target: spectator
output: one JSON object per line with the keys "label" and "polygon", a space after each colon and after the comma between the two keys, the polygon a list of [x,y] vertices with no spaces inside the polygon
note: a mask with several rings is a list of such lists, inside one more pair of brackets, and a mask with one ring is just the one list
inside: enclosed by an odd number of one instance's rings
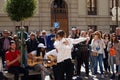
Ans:
{"label": "spectator", "polygon": [[81,31],[80,28],[77,27],[76,32],[77,30],[77,36],[80,36]]}
{"label": "spectator", "polygon": [[[28,34],[25,30],[23,33],[23,40],[29,39],[28,38]],[[21,32],[18,32],[17,34],[20,40],[21,40]]]}
{"label": "spectator", "polygon": [[17,35],[15,35],[14,34],[13,39],[15,42],[17,46],[16,47],[17,50],[20,50],[21,48],[21,42]]}
{"label": "spectator", "polygon": [[44,45],[47,46],[47,33],[44,29],[42,32],[41,38],[45,39],[44,40]]}
{"label": "spectator", "polygon": [[116,57],[115,46],[117,42],[118,44],[118,40],[116,35],[115,34],[114,32],[111,36],[111,39],[109,43],[108,44],[108,48],[107,49],[109,53],[110,62],[110,66],[112,69],[113,76],[112,74],[111,79],[115,79],[115,73],[114,68],[115,70],[114,66]]}
{"label": "spectator", "polygon": [[88,30],[88,35],[86,36],[91,37],[92,33],[93,35],[93,30],[91,29]]}
{"label": "spectator", "polygon": [[44,58],[46,46],[44,44],[40,43],[38,45],[37,52],[37,56],[42,56]]}
{"label": "spectator", "polygon": [[29,53],[33,51],[36,51],[37,49],[37,47],[39,43],[37,39],[36,38],[35,33],[32,32],[30,35],[30,38],[26,40],[27,52]]}
{"label": "spectator", "polygon": [[103,71],[103,64],[102,66],[103,57],[104,53],[105,45],[101,37],[101,35],[99,31],[97,31],[96,30],[95,35],[91,43],[92,51],[92,52],[96,52],[98,54],[92,58],[94,58],[94,73],[96,76],[97,72],[98,63],[99,61],[99,65],[101,74],[101,78],[104,78]]}
{"label": "spectator", "polygon": [[0,55],[2,58],[3,67],[5,67],[4,60],[5,62],[5,54],[6,52],[9,48],[10,42],[12,39],[10,36],[9,38],[10,34],[8,30],[4,30],[3,32],[3,36],[0,40]]}
{"label": "spectator", "polygon": [[56,32],[54,28],[53,28],[49,31],[51,32],[47,37],[47,48],[49,52],[50,50],[54,49],[54,45],[53,45],[55,41],[55,37],[56,33],[54,32]]}
{"label": "spectator", "polygon": [[117,27],[116,30],[116,34],[119,41],[120,39],[120,27]]}
{"label": "spectator", "polygon": [[16,45],[14,41],[11,41],[10,44],[10,49],[6,52],[5,56],[7,68],[8,68],[8,72],[14,74],[15,76],[14,75],[14,80],[18,80],[18,77],[20,73],[23,73],[24,75],[23,79],[24,78],[23,80],[27,80],[28,72],[28,71],[21,67],[20,66],[20,54],[19,50],[16,50]]}
{"label": "spectator", "polygon": [[[80,75],[81,74],[81,70],[80,72],[82,64],[84,63],[85,65],[85,72],[87,77],[89,77],[89,60],[88,47],[88,40],[85,41],[79,43],[79,53],[77,55],[77,64],[78,62],[77,67],[77,75]],[[81,31],[81,33],[80,37],[83,38],[87,38],[87,33],[85,31]]]}
{"label": "spectator", "polygon": [[[79,45],[78,44],[74,44],[73,46],[72,55],[72,59],[74,59],[78,56],[76,56],[78,52],[78,47]],[[77,35],[76,27],[75,29],[73,26],[71,35],[69,35],[69,38],[76,39],[80,37]]]}
{"label": "spectator", "polygon": [[[71,51],[72,57],[72,58],[74,61],[74,67],[75,65],[73,73],[76,74],[77,70],[77,62],[76,58],[79,57],[77,55],[79,52],[79,48],[78,50],[79,44],[73,44],[72,53]],[[72,30],[71,35],[70,33],[69,38],[76,39],[80,37],[78,36],[76,27],[73,27]]]}
{"label": "spectator", "polygon": [[80,37],[77,35],[77,29],[73,27],[72,30],[71,35],[70,33],[69,38],[72,38],[75,39]]}
{"label": "spectator", "polygon": [[[115,30],[117,37],[117,38],[120,42],[120,27],[116,27],[116,32]],[[116,64],[116,72],[118,72],[118,66]]]}
{"label": "spectator", "polygon": [[36,37],[40,44],[41,43],[46,44],[44,42],[44,40],[45,39],[41,38],[40,33],[40,31],[36,31]]}
{"label": "spectator", "polygon": [[93,34],[93,29],[89,29],[87,35],[89,38],[88,47],[89,57],[90,65],[89,63],[92,74],[93,73],[94,73],[93,69],[94,61],[92,56],[91,55],[91,43],[94,35]]}
{"label": "spectator", "polygon": [[[116,60],[116,65],[118,66],[118,70],[117,71],[119,72],[117,72],[119,76],[118,75],[118,79],[120,79],[120,43],[117,39],[114,45],[114,47],[116,54],[116,58],[115,56]],[[116,37],[117,37],[117,36],[116,35]]]}
{"label": "spectator", "polygon": [[109,56],[107,49],[108,44],[110,40],[110,34],[106,33],[105,32],[103,39],[104,39],[105,47],[104,51],[105,53],[105,58],[103,60],[104,64],[105,74],[108,74],[108,70],[110,73],[110,67],[108,61],[108,54]]}

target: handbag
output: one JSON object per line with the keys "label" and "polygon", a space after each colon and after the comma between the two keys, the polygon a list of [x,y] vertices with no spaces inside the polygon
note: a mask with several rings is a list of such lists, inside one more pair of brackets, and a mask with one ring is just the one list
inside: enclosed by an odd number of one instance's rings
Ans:
{"label": "handbag", "polygon": [[93,52],[92,51],[91,56],[97,57],[95,56],[98,56],[98,52]]}

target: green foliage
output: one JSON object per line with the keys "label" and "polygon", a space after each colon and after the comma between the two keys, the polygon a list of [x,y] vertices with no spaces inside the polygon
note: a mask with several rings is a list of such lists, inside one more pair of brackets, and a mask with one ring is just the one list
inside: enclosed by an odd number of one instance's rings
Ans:
{"label": "green foliage", "polygon": [[8,16],[12,19],[10,20],[17,21],[18,22],[30,17],[32,17],[34,14],[36,6],[36,0],[6,0],[7,2],[6,7],[6,11],[8,14]]}

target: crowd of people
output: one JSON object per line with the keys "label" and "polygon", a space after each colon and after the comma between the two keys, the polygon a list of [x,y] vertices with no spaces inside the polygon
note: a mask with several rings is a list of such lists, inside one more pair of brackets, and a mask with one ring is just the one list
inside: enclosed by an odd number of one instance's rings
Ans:
{"label": "crowd of people", "polygon": [[[120,41],[119,43],[120,37],[120,27],[117,27],[115,33],[108,33],[100,31],[93,31],[93,29],[89,29],[88,31],[81,31],[79,28],[73,27],[68,37],[67,37],[66,33],[62,30],[57,30],[53,28],[51,28],[50,33],[49,35],[45,30],[32,32],[29,34],[25,32],[24,32],[23,36],[23,40],[21,40],[21,34],[19,33],[13,35],[12,36],[8,30],[3,30],[3,35],[0,39],[0,55],[4,69],[11,73],[15,75],[14,79],[17,80],[20,73],[24,73],[24,75],[23,80],[27,80],[28,74],[29,73],[28,69],[29,67],[30,69],[32,64],[28,64],[28,59],[33,61],[37,61],[39,59],[43,59],[42,63],[36,64],[32,66],[32,70],[33,69],[41,72],[41,79],[44,80],[46,75],[50,75],[50,77],[53,73],[54,79],[55,80],[72,80],[73,75],[81,76],[81,68],[84,63],[85,67],[85,77],[89,77],[90,70],[94,76],[100,74],[102,79],[103,78],[109,74],[111,74],[111,79],[115,79],[115,75],[118,74],[120,79]],[[20,49],[21,51],[21,45],[24,45],[25,58],[26,62],[27,62],[25,66],[23,67],[20,66],[21,58],[21,54]],[[46,61],[49,63],[48,56],[53,55],[56,59],[56,65],[49,66],[45,66]],[[100,73],[98,73],[98,65],[100,69]],[[49,69],[48,68],[52,69],[52,73]],[[45,58],[46,60],[45,62],[44,60]],[[23,41],[23,43],[20,42]],[[53,60],[49,61],[52,62],[52,61]]]}

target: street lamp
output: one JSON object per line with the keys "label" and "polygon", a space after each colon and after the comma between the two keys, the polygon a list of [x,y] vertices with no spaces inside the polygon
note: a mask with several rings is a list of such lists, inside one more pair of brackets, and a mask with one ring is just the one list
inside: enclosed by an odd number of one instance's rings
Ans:
{"label": "street lamp", "polygon": [[17,34],[18,36],[21,41],[20,43],[21,45],[20,49],[21,53],[21,66],[23,67],[27,66],[26,56],[25,43],[25,39],[29,37],[28,36],[26,32],[25,31],[25,27],[21,25],[20,30]]}
{"label": "street lamp", "polygon": [[24,62],[23,64],[24,60],[24,55],[25,57],[24,50],[24,42],[23,37],[25,36],[23,36],[25,28],[22,26],[20,27],[21,37],[20,35],[21,41],[21,66],[24,67]]}

